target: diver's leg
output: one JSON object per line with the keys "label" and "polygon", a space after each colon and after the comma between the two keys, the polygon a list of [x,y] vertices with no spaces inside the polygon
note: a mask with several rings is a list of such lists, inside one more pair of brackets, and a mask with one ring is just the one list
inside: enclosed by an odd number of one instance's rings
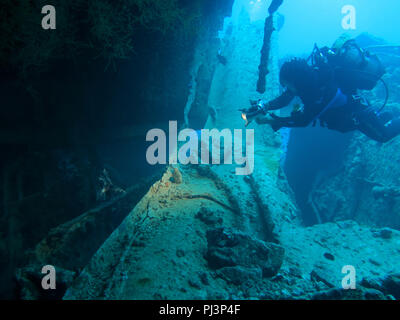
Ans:
{"label": "diver's leg", "polygon": [[365,111],[358,115],[357,119],[359,123],[357,125],[357,129],[363,133],[370,138],[379,142],[387,142],[395,137],[400,134],[400,118],[393,119],[389,120],[386,114],[384,118],[379,116],[375,112]]}

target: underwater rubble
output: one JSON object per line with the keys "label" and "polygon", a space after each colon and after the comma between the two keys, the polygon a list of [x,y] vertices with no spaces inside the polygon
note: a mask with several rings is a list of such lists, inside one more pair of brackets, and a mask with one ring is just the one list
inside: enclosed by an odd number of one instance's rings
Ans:
{"label": "underwater rubble", "polygon": [[[251,227],[246,230],[244,220],[258,211],[257,206],[241,212],[240,205],[227,192],[227,187],[205,168],[186,167],[180,169],[168,167],[162,179],[154,184],[132,211],[93,255],[86,264],[82,261],[82,269],[71,266],[71,270],[59,270],[65,292],[64,299],[399,299],[400,278],[397,272],[400,253],[400,231],[387,228],[380,229],[363,226],[351,220],[304,227],[295,219],[283,219],[274,228],[275,238],[267,240],[266,236]],[[341,288],[342,266],[351,264],[357,267],[357,290],[345,290]],[[25,290],[31,289],[24,298],[41,297],[35,288],[25,284],[34,281],[34,265],[18,271],[18,278],[24,285]],[[68,244],[77,251],[82,247],[82,239],[76,238]],[[58,265],[66,267],[70,256],[58,257]],[[36,246],[37,257],[46,250],[43,244]],[[246,180],[240,177],[243,185],[250,185]],[[181,178],[176,180],[177,169]],[[35,279],[41,279],[38,271]],[[233,181],[238,178],[232,174]]]}
{"label": "underwater rubble", "polygon": [[[25,253],[25,262],[24,267],[17,269],[15,279],[17,286],[18,297],[22,299],[46,299],[61,298],[72,281],[77,276],[81,270],[90,260],[92,256],[112,232],[121,222],[126,216],[131,209],[132,204],[137,203],[146,188],[150,185],[146,180],[130,188],[129,188],[122,194],[107,201],[71,220],[49,230],[46,236],[31,249]],[[57,271],[57,283],[60,284],[54,292],[41,290],[41,284],[42,274],[38,272],[43,266],[50,264],[55,266]],[[153,179],[158,176],[156,174]]]}
{"label": "underwater rubble", "polygon": [[[271,277],[278,271],[282,262],[284,250],[276,243],[262,240],[241,231],[246,224],[241,205],[229,191],[232,190],[221,180],[213,180],[217,177],[206,168],[196,168],[189,167],[180,169],[181,181],[173,178],[178,168],[168,168],[162,179],[153,186],[124,221],[105,242],[66,293],[64,299],[120,299],[184,299],[227,298],[236,292],[232,288],[232,283],[247,286]],[[257,205],[248,211],[257,212]],[[263,230],[254,230],[255,235]],[[238,176],[232,175],[232,179],[236,180]],[[265,233],[260,234],[265,237]]]}

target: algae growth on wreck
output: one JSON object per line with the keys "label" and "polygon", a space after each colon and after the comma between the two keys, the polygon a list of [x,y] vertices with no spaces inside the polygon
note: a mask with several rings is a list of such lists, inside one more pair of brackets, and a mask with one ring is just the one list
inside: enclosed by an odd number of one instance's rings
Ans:
{"label": "algae growth on wreck", "polygon": [[400,140],[400,29],[398,1],[274,0],[92,0],[24,1],[4,0],[0,12],[1,123],[0,141],[3,150],[0,162],[0,300],[396,300],[400,299]]}

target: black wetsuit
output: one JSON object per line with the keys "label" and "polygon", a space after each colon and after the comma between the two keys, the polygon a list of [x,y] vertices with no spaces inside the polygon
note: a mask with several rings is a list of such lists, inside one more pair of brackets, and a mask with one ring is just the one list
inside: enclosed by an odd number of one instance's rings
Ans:
{"label": "black wetsuit", "polygon": [[288,105],[297,95],[302,101],[304,106],[302,111],[292,113],[291,117],[280,117],[274,116],[275,120],[271,126],[276,131],[283,127],[305,127],[319,120],[321,125],[330,129],[342,132],[347,132],[355,130],[359,130],[367,136],[379,142],[386,142],[400,134],[400,118],[395,118],[389,112],[379,115],[360,99],[356,99],[351,95],[342,94],[336,83],[327,70],[315,69],[315,80],[305,89],[294,94],[288,90],[284,92],[281,96],[269,102],[269,110],[275,110],[280,109]]}

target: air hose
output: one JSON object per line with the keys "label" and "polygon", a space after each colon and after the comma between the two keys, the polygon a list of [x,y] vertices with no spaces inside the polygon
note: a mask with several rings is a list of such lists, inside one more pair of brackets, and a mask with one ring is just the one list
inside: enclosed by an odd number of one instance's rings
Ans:
{"label": "air hose", "polygon": [[380,79],[380,80],[384,86],[385,88],[386,93],[386,97],[384,103],[380,109],[378,110],[378,114],[379,113],[384,109],[387,104],[389,97],[389,90],[387,85],[385,81],[381,78]]}

